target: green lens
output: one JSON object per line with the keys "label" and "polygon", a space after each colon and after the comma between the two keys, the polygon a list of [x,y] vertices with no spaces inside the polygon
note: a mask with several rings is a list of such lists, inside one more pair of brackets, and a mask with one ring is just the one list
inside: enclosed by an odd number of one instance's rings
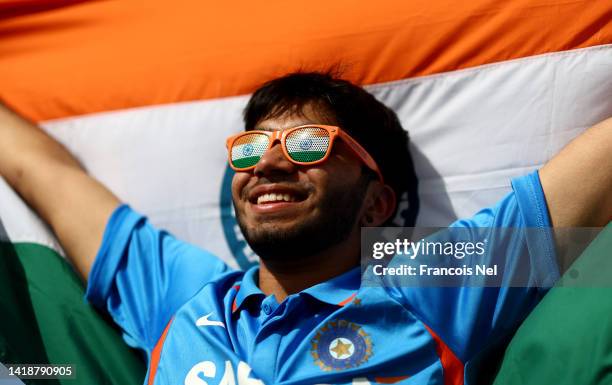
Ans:
{"label": "green lens", "polygon": [[330,137],[328,132],[323,129],[315,127],[306,127],[291,132],[286,138],[286,142],[285,142],[287,151],[292,160],[305,163],[318,161],[324,158],[329,149]]}
{"label": "green lens", "polygon": [[269,140],[265,134],[255,133],[253,134],[247,134],[239,138],[234,141],[231,150],[231,161],[233,166],[240,169],[255,166],[267,149]]}

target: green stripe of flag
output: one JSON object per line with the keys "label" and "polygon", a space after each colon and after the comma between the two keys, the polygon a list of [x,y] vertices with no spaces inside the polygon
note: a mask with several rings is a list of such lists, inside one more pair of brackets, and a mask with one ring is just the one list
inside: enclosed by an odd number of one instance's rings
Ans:
{"label": "green stripe of flag", "polygon": [[292,151],[290,154],[293,160],[300,162],[310,162],[314,161],[319,160],[324,157],[326,152],[324,151]]}
{"label": "green stripe of flag", "polygon": [[565,274],[559,284],[548,293],[520,327],[506,351],[501,368],[495,380],[495,385],[541,385],[612,384],[612,292],[612,221],[596,238]]}
{"label": "green stripe of flag", "polygon": [[257,163],[260,158],[260,156],[250,156],[252,157],[248,157],[232,160],[233,165],[238,168],[243,168],[252,166]]}
{"label": "green stripe of flag", "polygon": [[140,356],[123,342],[118,331],[112,327],[90,306],[83,299],[84,290],[81,282],[67,262],[55,251],[42,245],[31,243],[13,243],[2,241],[0,245],[0,359],[4,364],[21,363],[31,363],[76,364],[76,379],[64,380],[24,381],[30,383],[78,385],[105,384],[143,384],[146,366]]}

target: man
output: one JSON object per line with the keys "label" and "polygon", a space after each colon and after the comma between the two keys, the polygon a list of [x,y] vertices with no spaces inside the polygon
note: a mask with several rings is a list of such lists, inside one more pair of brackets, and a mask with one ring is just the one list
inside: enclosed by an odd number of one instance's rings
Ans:
{"label": "man", "polygon": [[[4,110],[0,118],[0,173],[51,226],[79,272],[88,280],[87,299],[108,311],[123,330],[126,342],[145,351],[150,361],[147,384],[213,384],[434,383],[457,384],[473,380],[472,360],[511,333],[544,293],[538,285],[512,290],[505,288],[452,288],[360,287],[360,227],[388,224],[396,209],[398,197],[409,187],[403,167],[409,158],[406,136],[393,113],[361,88],[321,73],[292,74],[268,83],[254,93],[245,111],[246,132],[228,139],[229,162],[236,172],[231,186],[238,222],[248,242],[261,258],[261,265],[244,273],[233,271],[213,256],[156,229],[88,175],[60,145],[35,128]],[[606,120],[580,136],[538,172],[513,180],[513,192],[493,207],[455,225],[466,227],[549,227],[601,226],[612,219],[612,120]],[[533,252],[522,242],[506,255],[512,265],[524,262],[517,256],[526,254],[534,270],[559,274],[550,240]]]}

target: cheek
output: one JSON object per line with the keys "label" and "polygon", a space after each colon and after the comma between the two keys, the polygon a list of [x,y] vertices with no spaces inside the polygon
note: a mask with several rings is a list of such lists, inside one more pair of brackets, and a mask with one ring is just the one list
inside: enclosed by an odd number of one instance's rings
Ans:
{"label": "cheek", "polygon": [[356,182],[360,179],[362,174],[361,163],[349,158],[341,157],[337,157],[334,159],[329,161],[324,174],[313,176],[317,181],[327,189],[334,190],[338,188],[345,189],[350,186],[354,186]]}
{"label": "cheek", "polygon": [[239,204],[241,195],[250,178],[250,174],[242,172],[238,172],[233,176],[232,183],[232,187],[231,189],[232,193],[232,197],[235,203]]}

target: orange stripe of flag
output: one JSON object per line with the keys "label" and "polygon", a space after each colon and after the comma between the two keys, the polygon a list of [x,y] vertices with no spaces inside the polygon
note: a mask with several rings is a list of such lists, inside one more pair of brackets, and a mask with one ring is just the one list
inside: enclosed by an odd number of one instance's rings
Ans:
{"label": "orange stripe of flag", "polygon": [[0,18],[0,100],[34,121],[133,107],[249,94],[262,82],[274,76],[298,69],[320,69],[339,61],[346,65],[345,77],[361,84],[371,84],[448,71],[544,53],[612,43],[612,2],[587,0],[566,1],[556,0],[473,0],[464,2],[437,0],[358,2],[347,0],[312,0],[307,4],[275,0],[264,2],[210,2],[188,0],[170,3],[162,0],[134,1],[65,1],[56,9],[36,7],[37,0],[29,0],[27,8],[19,10],[13,1]]}

